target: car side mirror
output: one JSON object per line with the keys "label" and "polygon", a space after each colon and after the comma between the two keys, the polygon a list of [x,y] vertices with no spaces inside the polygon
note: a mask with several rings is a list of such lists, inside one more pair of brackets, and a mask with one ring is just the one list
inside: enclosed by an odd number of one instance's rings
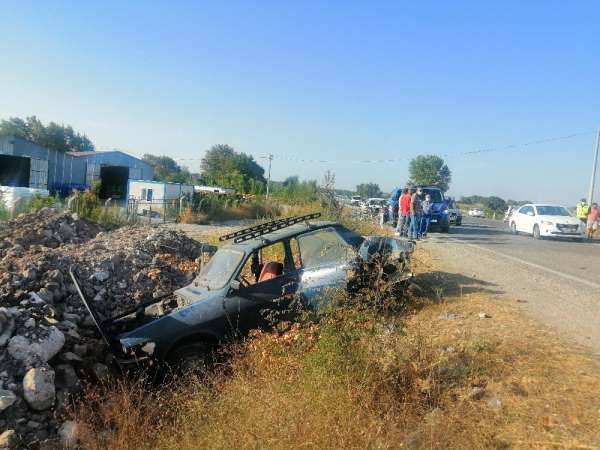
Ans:
{"label": "car side mirror", "polygon": [[237,291],[239,290],[241,285],[239,280],[232,280],[230,283],[230,287],[233,291]]}

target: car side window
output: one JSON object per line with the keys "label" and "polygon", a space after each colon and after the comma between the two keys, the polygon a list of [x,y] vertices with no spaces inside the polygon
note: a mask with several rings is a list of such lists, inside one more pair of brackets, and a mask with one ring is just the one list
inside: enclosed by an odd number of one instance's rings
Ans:
{"label": "car side window", "polygon": [[297,237],[302,263],[305,269],[340,265],[349,262],[355,255],[354,249],[349,245],[337,234],[333,228],[328,228],[303,234]]}
{"label": "car side window", "polygon": [[297,270],[302,268],[302,258],[300,252],[299,244],[296,238],[292,238],[289,242],[291,254],[293,261],[294,266]]}
{"label": "car side window", "polygon": [[261,248],[253,253],[245,262],[238,276],[238,279],[244,287],[251,286],[280,276],[284,274],[286,270],[285,258],[285,248],[283,242],[278,242]]}

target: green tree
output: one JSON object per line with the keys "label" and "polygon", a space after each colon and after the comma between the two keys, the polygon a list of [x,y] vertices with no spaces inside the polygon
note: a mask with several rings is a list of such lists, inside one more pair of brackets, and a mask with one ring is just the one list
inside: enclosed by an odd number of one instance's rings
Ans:
{"label": "green tree", "polygon": [[381,197],[383,194],[378,184],[376,183],[364,183],[356,186],[356,190],[357,194],[364,198]]}
{"label": "green tree", "polygon": [[501,212],[505,210],[506,210],[507,206],[506,201],[501,198],[496,196],[493,196],[486,198],[484,202],[483,203],[485,207],[493,211],[497,212]]}
{"label": "green tree", "polygon": [[224,144],[219,144],[209,148],[201,162],[202,176],[207,183],[232,188],[239,192],[250,193],[260,193],[265,185],[264,170],[254,159],[251,155],[236,152],[231,146]]}
{"label": "green tree", "polygon": [[35,116],[31,116],[24,119],[14,117],[0,121],[0,135],[9,135],[25,139],[47,148],[61,152],[74,151],[92,151],[96,149],[93,144],[85,134],[75,132],[71,126],[67,126],[51,122],[46,126]]}
{"label": "green tree", "polygon": [[191,173],[188,169],[177,164],[175,160],[165,155],[159,156],[148,154],[144,154],[142,158],[145,161],[153,167],[155,179],[159,181],[163,181],[188,184],[199,184],[201,181],[198,174]]}
{"label": "green tree", "polygon": [[451,172],[450,170],[442,158],[436,155],[420,155],[410,161],[409,168],[410,183],[417,185],[433,185],[437,186],[444,192],[448,190],[451,179]]}

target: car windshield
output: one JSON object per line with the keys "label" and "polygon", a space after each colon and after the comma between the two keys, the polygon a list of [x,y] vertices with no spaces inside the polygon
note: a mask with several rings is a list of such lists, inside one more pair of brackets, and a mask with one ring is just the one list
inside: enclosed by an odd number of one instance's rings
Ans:
{"label": "car windshield", "polygon": [[231,278],[235,270],[243,258],[244,253],[233,249],[219,249],[204,267],[196,280],[197,284],[210,290],[219,289],[223,287]]}
{"label": "car windshield", "polygon": [[443,202],[443,197],[441,191],[438,189],[431,189],[425,188],[423,190],[424,193],[423,196],[424,199],[425,195],[430,195],[431,199],[431,202],[435,203],[439,203]]}
{"label": "car windshield", "polygon": [[570,216],[569,212],[563,207],[559,206],[547,206],[543,205],[545,206],[536,206],[537,212],[539,215],[554,216]]}

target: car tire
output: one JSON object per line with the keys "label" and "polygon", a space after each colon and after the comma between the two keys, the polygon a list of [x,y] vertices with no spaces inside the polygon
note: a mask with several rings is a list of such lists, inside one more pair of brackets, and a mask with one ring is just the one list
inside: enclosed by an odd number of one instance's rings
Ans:
{"label": "car tire", "polygon": [[195,343],[185,344],[173,350],[168,359],[168,364],[171,369],[172,370],[181,375],[186,375],[190,373],[194,373],[199,374],[205,372],[211,361],[211,347],[207,344],[203,342],[197,342]]}
{"label": "car tire", "polygon": [[539,227],[536,223],[533,228],[532,234],[533,238],[537,240],[541,239],[541,236]]}
{"label": "car tire", "polygon": [[516,224],[513,220],[510,225],[510,229],[512,234],[517,235],[518,233],[516,228]]}
{"label": "car tire", "polygon": [[457,226],[460,226],[462,223],[462,218],[461,220],[457,220],[456,223]]}
{"label": "car tire", "polygon": [[445,233],[449,233],[450,226],[449,224],[445,224],[440,226],[440,232]]}

